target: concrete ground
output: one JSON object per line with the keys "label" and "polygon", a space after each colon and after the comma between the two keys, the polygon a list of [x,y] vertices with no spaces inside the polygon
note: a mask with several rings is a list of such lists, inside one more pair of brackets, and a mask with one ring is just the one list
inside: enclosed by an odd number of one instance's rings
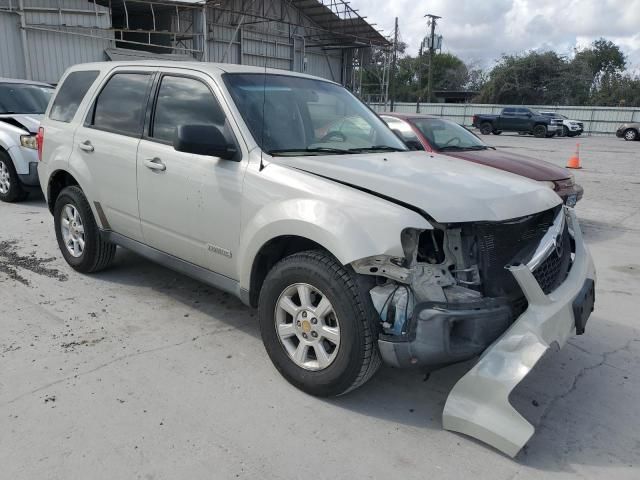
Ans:
{"label": "concrete ground", "polygon": [[[122,250],[113,269],[90,276],[77,274],[65,264],[56,245],[51,216],[40,198],[14,205],[0,204],[0,473],[2,479],[67,479],[335,478],[454,479],[575,478],[640,478],[640,327],[637,322],[640,279],[640,144],[613,138],[580,138],[583,169],[574,173],[587,192],[577,208],[598,269],[597,304],[584,336],[573,338],[563,350],[548,354],[512,395],[515,406],[536,426],[537,432],[515,461],[468,437],[441,430],[441,413],[448,391],[470,364],[457,365],[434,373],[427,379],[418,372],[383,369],[370,383],[341,399],[323,400],[305,395],[286,383],[272,366],[261,344],[255,313],[231,297]],[[564,165],[577,139],[557,138],[544,140],[505,134],[483,138],[494,145]]]}

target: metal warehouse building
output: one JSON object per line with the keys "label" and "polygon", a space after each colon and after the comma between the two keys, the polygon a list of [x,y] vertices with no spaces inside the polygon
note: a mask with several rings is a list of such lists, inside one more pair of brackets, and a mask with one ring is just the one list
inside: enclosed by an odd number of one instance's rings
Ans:
{"label": "metal warehouse building", "polygon": [[[22,78],[56,83],[66,68],[77,63],[107,60],[146,59],[159,57],[264,66],[309,73],[339,82],[357,92],[361,91],[363,72],[371,62],[375,49],[388,50],[389,41],[343,0],[209,0],[203,1],[130,0],[0,0],[0,77]],[[384,74],[380,84],[380,99],[385,95],[387,81]]]}

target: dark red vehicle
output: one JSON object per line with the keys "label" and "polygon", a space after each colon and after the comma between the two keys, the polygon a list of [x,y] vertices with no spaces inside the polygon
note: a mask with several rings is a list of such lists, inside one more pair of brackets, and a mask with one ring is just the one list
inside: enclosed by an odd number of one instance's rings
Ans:
{"label": "dark red vehicle", "polygon": [[414,150],[423,150],[442,154],[493,167],[549,184],[568,206],[573,206],[583,197],[583,188],[575,183],[574,177],[569,171],[545,161],[496,149],[483,143],[475,134],[454,122],[442,118],[419,114],[397,113],[380,113],[381,118],[400,136],[408,147]]}

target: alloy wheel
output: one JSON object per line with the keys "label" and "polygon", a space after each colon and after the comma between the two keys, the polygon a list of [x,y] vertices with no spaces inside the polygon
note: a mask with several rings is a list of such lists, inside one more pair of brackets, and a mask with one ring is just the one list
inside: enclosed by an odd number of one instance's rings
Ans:
{"label": "alloy wheel", "polygon": [[71,204],[67,204],[63,207],[60,219],[61,231],[65,247],[73,257],[78,258],[83,255],[85,244],[85,239],[84,226],[80,215],[76,207]]}
{"label": "alloy wheel", "polygon": [[11,184],[9,170],[5,162],[0,159],[0,194],[6,195],[9,191],[11,187]]}
{"label": "alloy wheel", "polygon": [[340,329],[337,316],[331,303],[325,295],[318,289],[306,283],[296,283],[284,289],[277,301],[275,311],[275,326],[280,342],[293,362],[298,366],[307,370],[317,371],[327,369],[336,358],[340,344]]}

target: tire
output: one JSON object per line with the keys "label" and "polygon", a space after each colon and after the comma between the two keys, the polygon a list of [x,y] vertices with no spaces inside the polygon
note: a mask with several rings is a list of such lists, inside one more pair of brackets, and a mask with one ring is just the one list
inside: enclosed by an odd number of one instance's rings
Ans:
{"label": "tire", "polygon": [[562,129],[562,136],[569,137],[573,136],[568,128],[569,127],[563,126]]}
{"label": "tire", "polygon": [[23,188],[11,159],[7,153],[0,151],[0,200],[6,202],[11,203],[21,201],[28,197],[28,193]]}
{"label": "tire", "polygon": [[545,138],[547,135],[547,127],[544,125],[535,125],[533,129],[533,135],[537,138]]}
{"label": "tire", "polygon": [[623,138],[627,141],[634,141],[638,139],[639,137],[638,131],[634,129],[626,129],[623,135]]}
{"label": "tire", "polygon": [[495,135],[499,135],[503,132],[499,130],[494,130],[492,133]]}
{"label": "tire", "polygon": [[[56,236],[60,250],[68,264],[77,271],[83,273],[97,272],[109,266],[115,256],[116,246],[104,240],[100,234],[88,201],[82,190],[76,186],[71,186],[63,189],[55,201],[54,212],[54,223]],[[63,218],[68,226],[66,231],[63,226]],[[81,227],[83,233],[78,233]],[[72,254],[71,249],[77,250]],[[82,246],[75,249],[76,246]]]}
{"label": "tire", "polygon": [[[354,273],[326,252],[313,250],[297,253],[283,259],[269,271],[260,293],[258,305],[261,335],[268,355],[277,369],[287,381],[308,394],[324,397],[342,395],[362,385],[373,376],[381,364],[381,360],[376,343],[378,329],[373,319],[377,316],[367,292]],[[315,309],[325,300],[329,302],[332,309],[321,317]],[[294,306],[295,317],[281,308],[282,301]],[[299,292],[308,289],[306,297],[312,302],[302,302]],[[322,333],[328,327],[333,329],[332,341]],[[316,349],[319,344],[326,356],[322,355]],[[293,358],[299,351],[304,352],[297,360]],[[301,308],[304,304],[311,305],[307,310]],[[335,342],[336,325],[338,334]]]}
{"label": "tire", "polygon": [[488,135],[492,133],[493,131],[493,127],[491,123],[487,122],[480,124],[480,130],[481,134],[486,135]]}

